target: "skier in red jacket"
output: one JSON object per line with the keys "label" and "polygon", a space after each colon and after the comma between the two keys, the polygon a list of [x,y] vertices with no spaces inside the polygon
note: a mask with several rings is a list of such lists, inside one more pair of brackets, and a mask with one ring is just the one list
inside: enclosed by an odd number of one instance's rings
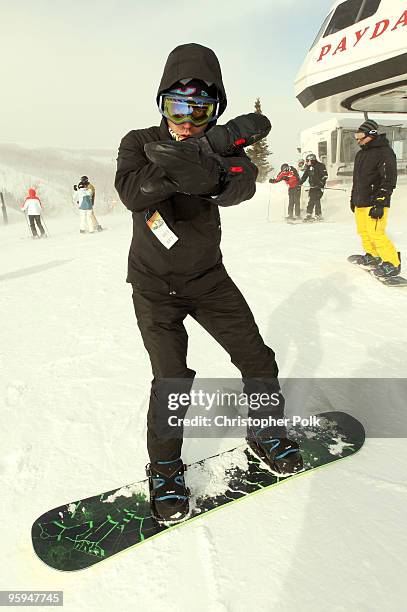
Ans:
{"label": "skier in red jacket", "polygon": [[[281,170],[277,177],[268,181],[271,183],[277,183],[283,180],[287,183],[289,199],[288,212],[287,220],[294,220],[296,217],[297,221],[301,218],[300,213],[300,204],[301,188],[299,175],[296,169],[285,162],[281,167]],[[293,214],[295,208],[295,218]]]}
{"label": "skier in red jacket", "polygon": [[[24,203],[21,208],[23,212],[27,214],[28,219],[33,238],[46,237],[46,233],[41,221],[42,208],[42,204],[36,193],[35,189],[30,188],[26,197]],[[40,236],[38,236],[37,227],[40,232]]]}

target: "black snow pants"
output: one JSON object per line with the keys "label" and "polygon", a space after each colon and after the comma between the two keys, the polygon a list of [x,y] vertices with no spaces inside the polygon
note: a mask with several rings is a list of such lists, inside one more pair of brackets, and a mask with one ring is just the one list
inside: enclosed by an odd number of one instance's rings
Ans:
{"label": "black snow pants", "polygon": [[307,209],[307,214],[312,214],[315,207],[315,215],[322,215],[321,206],[321,199],[323,194],[323,190],[317,187],[311,187],[309,191],[309,197]]}
{"label": "black snow pants", "polygon": [[42,237],[45,233],[45,231],[43,226],[41,222],[41,216],[39,215],[29,215],[29,221],[31,230],[34,237],[38,235],[36,226],[36,224]]}
{"label": "black snow pants", "polygon": [[[154,291],[147,291],[133,285],[133,302],[139,328],[152,365],[153,377],[147,421],[147,446],[151,461],[176,459],[180,457],[182,444],[182,429],[174,437],[174,430],[168,422],[168,393],[190,393],[196,372],[188,367],[186,362],[188,338],[183,322],[187,315],[192,316],[229,354],[232,362],[241,372],[245,393],[279,393],[278,370],[273,350],[264,344],[248,304],[239,290],[225,271],[222,279],[211,289],[197,293],[188,292],[172,295]],[[278,405],[263,407],[250,414],[254,417],[272,417],[276,419],[284,418],[284,399],[281,394]],[[273,436],[286,437],[287,433],[284,426],[278,426],[271,432]],[[177,410],[177,417],[185,417],[187,407]]]}
{"label": "black snow pants", "polygon": [[295,209],[295,216],[299,218],[301,213],[300,208],[301,188],[296,187],[288,190],[289,201],[288,208],[288,216],[292,218]]}

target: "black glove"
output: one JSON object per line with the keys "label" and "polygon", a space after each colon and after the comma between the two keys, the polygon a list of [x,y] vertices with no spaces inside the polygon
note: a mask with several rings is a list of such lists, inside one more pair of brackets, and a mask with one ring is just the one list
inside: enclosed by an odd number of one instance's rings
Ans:
{"label": "black glove", "polygon": [[251,198],[254,194],[256,189],[256,180],[258,173],[257,168],[246,155],[244,156],[235,156],[221,157],[220,159],[223,169],[223,181],[220,192],[213,200],[215,204],[222,206],[233,206]]}
{"label": "black glove", "polygon": [[276,180],[274,179],[269,179],[269,183],[276,183]]}
{"label": "black glove", "polygon": [[78,188],[77,185],[74,185],[73,188],[76,192]]}
{"label": "black glove", "polygon": [[390,203],[390,198],[391,194],[387,189],[381,188],[373,197],[372,195],[371,202],[372,206],[378,205],[382,206],[389,205]]}
{"label": "black glove", "polygon": [[156,195],[162,197],[169,197],[179,191],[179,187],[172,181],[166,176],[164,172],[161,172],[161,176],[157,178],[146,181],[141,185],[141,191],[146,195]]}
{"label": "black glove", "polygon": [[351,202],[350,203],[350,208],[352,212],[353,214],[355,210],[355,204]]}
{"label": "black glove", "polygon": [[383,217],[384,211],[384,206],[380,204],[376,204],[370,209],[369,214],[369,216],[374,219],[380,219]]}
{"label": "black glove", "polygon": [[268,118],[261,114],[257,113],[250,113],[238,117],[228,122],[224,125],[217,125],[212,128],[202,136],[197,138],[205,138],[214,152],[220,155],[228,155],[232,154],[240,147],[245,147],[251,145],[267,136],[271,129],[271,124]]}
{"label": "black glove", "polygon": [[182,141],[162,141],[147,143],[144,147],[147,158],[163,170],[163,179],[151,181],[141,186],[141,190],[145,193],[160,193],[170,188],[172,183],[174,187],[173,191],[195,195],[213,195],[219,192],[224,174],[219,158],[215,155],[201,139],[192,138]]}

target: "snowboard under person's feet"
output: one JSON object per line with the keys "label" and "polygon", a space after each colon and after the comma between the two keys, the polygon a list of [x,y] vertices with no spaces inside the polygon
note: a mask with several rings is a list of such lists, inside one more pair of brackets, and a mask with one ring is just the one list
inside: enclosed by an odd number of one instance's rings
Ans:
{"label": "snowboard under person's feet", "polygon": [[381,257],[375,256],[369,253],[364,254],[366,255],[357,255],[357,254],[349,256],[348,259],[349,262],[359,266],[368,270],[372,270],[377,268],[382,262]]}
{"label": "snowboard under person's feet", "polygon": [[401,271],[401,265],[396,266],[389,262],[382,262],[382,263],[375,268],[376,269],[371,270],[371,274],[380,279],[386,279],[390,277],[394,277],[399,275]]}
{"label": "snowboard under person's feet", "polygon": [[185,519],[189,512],[189,504],[190,490],[185,486],[184,473],[186,468],[180,458],[173,461],[158,461],[150,463],[146,467],[146,473],[148,477],[149,485],[151,512],[156,521],[163,524],[170,524],[179,522]]}
{"label": "snowboard under person's feet", "polygon": [[258,429],[252,427],[248,429],[246,440],[252,453],[263,461],[271,472],[278,477],[286,477],[297,473],[303,470],[303,463],[298,444],[294,441],[287,438],[281,438],[275,437],[270,434],[270,427]]}

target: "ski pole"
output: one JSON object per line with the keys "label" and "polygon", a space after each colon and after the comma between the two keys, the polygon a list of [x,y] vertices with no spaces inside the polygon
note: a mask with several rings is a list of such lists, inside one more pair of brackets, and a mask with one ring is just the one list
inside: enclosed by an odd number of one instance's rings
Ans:
{"label": "ski pole", "polygon": [[325,187],[322,189],[327,190],[335,190],[347,192],[349,190],[340,188],[333,188]]}
{"label": "ski pole", "polygon": [[40,215],[40,218],[43,225],[45,229],[47,236],[50,237],[50,234],[46,223],[45,222],[43,215]]}
{"label": "ski pole", "polygon": [[270,222],[270,213],[271,195],[271,184],[270,182],[269,189],[268,207],[267,210],[267,222]]}
{"label": "ski pole", "polygon": [[28,218],[28,216],[24,210],[24,215],[29,232],[30,236],[33,236],[33,234]]}

